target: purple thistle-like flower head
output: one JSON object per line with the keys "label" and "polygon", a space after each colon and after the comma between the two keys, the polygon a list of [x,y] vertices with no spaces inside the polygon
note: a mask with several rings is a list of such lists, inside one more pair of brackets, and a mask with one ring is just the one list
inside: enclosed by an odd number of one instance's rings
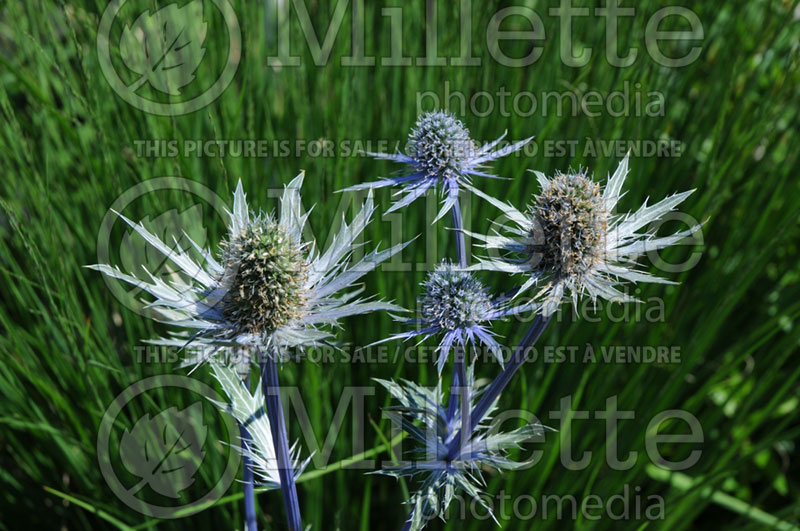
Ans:
{"label": "purple thistle-like flower head", "polygon": [[409,136],[408,149],[408,154],[413,160],[412,164],[416,173],[420,174],[427,179],[434,180],[447,187],[457,186],[459,180],[469,169],[470,155],[477,149],[475,143],[470,137],[469,131],[462,122],[446,111],[436,111],[421,115]]}
{"label": "purple thistle-like flower head", "polygon": [[175,327],[174,336],[150,341],[158,345],[183,347],[190,343],[204,347],[199,355],[187,360],[187,364],[199,364],[217,352],[260,349],[282,358],[292,349],[316,346],[334,336],[333,330],[342,318],[377,311],[403,311],[392,303],[358,297],[362,290],[354,287],[362,277],[405,247],[407,242],[388,249],[369,252],[358,260],[352,260],[352,250],[358,245],[356,241],[369,223],[375,210],[372,193],[368,194],[362,208],[349,225],[343,220],[330,245],[323,251],[312,242],[304,241],[303,232],[308,216],[302,209],[300,191],[304,178],[303,172],[285,187],[278,215],[260,213],[249,209],[242,183],[238,183],[234,195],[227,240],[222,243],[219,257],[195,243],[188,249],[166,243],[142,225],[119,215],[145,240],[168,259],[182,275],[168,284],[155,277],[141,279],[106,264],[90,266],[106,275],[134,285],[151,296],[148,304],[162,322]]}
{"label": "purple thistle-like flower head", "polygon": [[445,261],[438,265],[422,285],[425,290],[419,300],[421,309],[421,318],[424,322],[437,326],[441,329],[446,331],[478,325],[488,320],[493,309],[491,297],[488,291],[483,285],[472,273],[458,269],[455,265]]}
{"label": "purple thistle-like flower head", "polygon": [[462,269],[448,261],[441,261],[421,285],[422,293],[418,299],[417,318],[404,320],[407,325],[414,325],[415,329],[393,335],[383,341],[417,338],[424,340],[434,336],[440,336],[437,361],[437,368],[440,375],[454,346],[466,350],[470,344],[475,347],[482,345],[492,352],[499,362],[503,364],[502,349],[490,327],[493,321],[534,308],[528,304],[512,307],[508,306],[508,299],[503,297],[493,297],[489,291],[473,273]]}
{"label": "purple thistle-like flower head", "polygon": [[534,137],[494,150],[505,137],[505,133],[499,138],[481,147],[472,139],[466,126],[448,111],[438,110],[421,114],[410,134],[406,152],[391,154],[369,153],[377,158],[395,161],[406,165],[406,169],[396,176],[382,179],[375,182],[363,183],[349,187],[345,191],[392,186],[401,186],[399,193],[404,196],[394,203],[387,212],[392,212],[408,205],[432,188],[440,190],[444,198],[437,220],[451,210],[458,199],[459,190],[470,183],[473,176],[497,178],[487,172],[487,163],[517,151]]}
{"label": "purple thistle-like flower head", "polygon": [[699,230],[700,225],[694,225],[690,229],[666,236],[656,236],[648,227],[683,202],[693,191],[677,193],[649,206],[647,200],[636,212],[620,215],[613,212],[622,194],[622,187],[629,168],[627,155],[603,188],[584,172],[564,174],[560,173],[551,178],[535,171],[541,188],[527,209],[519,209],[473,188],[475,193],[503,211],[511,223],[490,234],[466,233],[483,243],[493,254],[472,268],[522,274],[528,276],[517,294],[536,288],[534,299],[541,302],[543,316],[551,316],[565,300],[577,305],[578,297],[586,293],[594,302],[598,297],[617,302],[628,302],[636,300],[618,288],[626,282],[675,283],[641,270],[636,262],[642,254],[674,245]]}

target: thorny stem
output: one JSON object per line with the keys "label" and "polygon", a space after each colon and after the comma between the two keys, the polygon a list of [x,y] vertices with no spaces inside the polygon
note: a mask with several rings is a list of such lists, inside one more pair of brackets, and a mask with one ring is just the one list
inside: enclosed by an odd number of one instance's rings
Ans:
{"label": "thorny stem", "polygon": [[[462,346],[456,345],[454,356],[455,364],[451,386],[450,397],[448,403],[448,419],[452,420],[455,415],[458,402],[458,397],[461,396],[462,412],[462,419],[466,418],[464,413],[468,414],[469,402],[469,398],[466,397],[468,384],[466,377],[465,365],[466,363],[466,352]],[[452,222],[455,235],[456,251],[459,268],[466,269],[466,253],[465,240],[463,230],[463,220],[460,206],[460,202],[457,198],[452,208]]]}
{"label": "thorny stem", "polygon": [[[249,448],[252,440],[250,435],[244,425],[239,424],[242,451],[243,461],[244,502],[245,518],[245,527],[246,531],[257,531],[257,526],[255,502],[253,469],[250,458],[245,450]],[[244,379],[244,385],[249,389],[249,373]]]}
{"label": "thorny stem", "polygon": [[466,269],[467,265],[466,260],[466,252],[465,237],[463,231],[463,220],[460,205],[460,201],[456,200],[452,208],[453,228],[455,236],[457,259],[461,269]]}
{"label": "thorny stem", "polygon": [[[544,318],[540,312],[536,317],[517,348],[512,358],[506,365],[501,373],[488,387],[472,411],[469,423],[470,431],[481,422],[491,406],[510,381],[519,368],[523,365],[528,356],[530,347],[534,345],[544,331],[550,320],[549,316]],[[450,442],[448,457],[452,460],[457,453],[460,445],[462,437],[460,433]],[[471,434],[471,431],[466,434],[467,440]]]}
{"label": "thorny stem", "polygon": [[[448,403],[447,417],[450,422],[455,416],[460,397],[462,425],[471,426],[469,410],[470,406],[469,388],[466,376],[466,352],[462,345],[456,345],[454,356],[455,364]],[[459,268],[467,269],[465,239],[463,231],[463,221],[460,203],[457,199],[451,210],[456,247],[456,252]],[[414,509],[413,507],[402,527],[403,531],[409,530],[412,524],[414,516]],[[456,442],[455,437],[450,443]],[[468,429],[466,433],[472,431]]]}
{"label": "thorny stem", "polygon": [[276,353],[270,351],[261,361],[261,371],[262,385],[264,389],[266,409],[271,428],[273,442],[275,449],[283,499],[289,527],[292,531],[301,531],[302,527],[296,485],[289,447],[287,432],[283,415],[277,369]]}

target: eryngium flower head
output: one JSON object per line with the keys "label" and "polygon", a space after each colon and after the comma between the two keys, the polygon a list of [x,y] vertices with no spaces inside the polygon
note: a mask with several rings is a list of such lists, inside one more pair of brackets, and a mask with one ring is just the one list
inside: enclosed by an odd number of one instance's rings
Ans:
{"label": "eryngium flower head", "polygon": [[[485,484],[482,471],[492,468],[498,471],[515,469],[525,464],[510,460],[506,455],[509,450],[516,449],[526,442],[533,442],[543,435],[544,427],[538,424],[528,424],[510,432],[501,432],[494,426],[490,427],[490,417],[496,406],[496,400],[482,422],[471,431],[472,435],[466,441],[458,441],[457,451],[452,453],[450,447],[461,432],[462,407],[444,407],[440,381],[436,388],[426,388],[408,380],[394,381],[376,380],[384,386],[399,404],[385,409],[385,413],[395,426],[402,427],[416,447],[409,450],[399,465],[382,469],[377,473],[398,477],[417,477],[421,478],[417,489],[408,501],[413,507],[410,519],[410,529],[422,529],[428,521],[436,517],[443,518],[458,489],[462,490],[491,514],[491,508],[486,503],[481,491]],[[468,411],[473,407],[482,390],[476,390],[472,368],[467,371],[468,394],[471,398]]]}
{"label": "eryngium flower head", "polygon": [[408,205],[432,188],[439,189],[444,197],[443,205],[437,216],[437,220],[447,213],[457,201],[460,187],[469,184],[473,176],[495,177],[486,172],[486,163],[514,152],[518,150],[534,137],[529,138],[494,151],[493,150],[505,137],[505,133],[496,140],[480,147],[471,139],[469,131],[463,123],[447,111],[438,110],[421,114],[410,134],[406,153],[385,154],[369,153],[375,157],[406,164],[407,168],[396,176],[382,179],[376,182],[358,184],[344,190],[353,190],[400,185],[402,189],[397,193],[406,194],[386,211],[389,213]]}
{"label": "eryngium flower head", "polygon": [[417,172],[428,178],[437,179],[444,181],[457,181],[459,175],[465,172],[468,168],[468,155],[477,149],[467,129],[462,122],[449,113],[442,111],[421,114],[410,135],[408,146],[408,155],[414,160],[413,165]]}
{"label": "eryngium flower head", "polygon": [[527,214],[530,218],[538,220],[538,227],[541,231],[540,244],[535,246],[533,251],[541,257],[539,267],[543,270],[550,271],[555,278],[562,279],[584,275],[601,260],[608,223],[608,213],[605,209],[599,185],[588,178],[585,173],[569,174],[558,174],[544,184],[535,204],[529,207]]}
{"label": "eryngium flower head", "polygon": [[432,271],[421,285],[423,291],[418,300],[418,316],[414,319],[404,320],[406,324],[415,326],[414,330],[396,334],[384,340],[419,338],[424,340],[432,336],[442,334],[438,349],[437,370],[441,373],[454,345],[466,350],[469,344],[476,346],[481,343],[492,352],[499,362],[503,362],[501,347],[490,330],[491,322],[530,309],[531,305],[509,306],[507,297],[493,298],[488,290],[471,272],[460,269],[456,265],[444,260]]}
{"label": "eryngium flower head", "polygon": [[285,354],[288,348],[318,345],[333,335],[327,326],[336,325],[341,318],[377,310],[402,311],[399,307],[385,302],[356,299],[361,289],[342,293],[379,264],[404,248],[406,244],[400,244],[386,250],[370,252],[353,264],[349,258],[359,235],[368,224],[375,209],[371,192],[350,225],[344,222],[326,252],[318,252],[312,243],[303,242],[302,234],[308,215],[302,213],[300,190],[304,177],[301,172],[285,189],[281,199],[280,218],[249,211],[241,181],[235,191],[228,236],[222,244],[220,261],[193,242],[194,249],[203,260],[201,264],[186,250],[164,243],[144,227],[120,215],[133,229],[174,264],[184,276],[168,284],[155,277],[145,280],[124,273],[117,268],[103,264],[90,267],[134,285],[154,297],[148,304],[162,322],[195,332],[189,339],[184,333],[150,342],[155,344],[184,347],[191,341],[208,347],[206,355],[238,346],[257,347],[276,355]]}
{"label": "eryngium flower head", "polygon": [[618,302],[629,302],[635,299],[617,289],[623,281],[674,284],[669,281],[637,269],[637,258],[643,253],[672,245],[695,232],[699,226],[665,237],[656,237],[651,233],[638,231],[672,210],[689,196],[693,190],[673,195],[651,206],[644,204],[634,214],[614,215],[613,211],[621,195],[622,186],[628,170],[627,155],[602,189],[584,173],[558,174],[551,179],[536,171],[541,190],[531,205],[523,212],[478,190],[473,191],[503,211],[512,223],[505,234],[469,234],[483,242],[485,247],[499,252],[499,256],[481,259],[475,268],[527,274],[528,278],[518,291],[518,295],[535,286],[539,288],[534,298],[542,303],[542,313],[546,316],[553,314],[568,295],[576,305],[579,294],[587,293],[593,301],[599,297]]}
{"label": "eryngium flower head", "polygon": [[488,291],[483,285],[472,273],[460,269],[446,261],[436,266],[435,270],[429,274],[423,285],[423,294],[420,298],[421,316],[424,321],[435,325],[444,330],[453,330],[473,326],[484,322],[493,308],[491,298]]}
{"label": "eryngium flower head", "polygon": [[229,284],[229,289],[222,302],[222,312],[225,318],[234,323],[240,333],[258,334],[271,333],[301,316],[305,295],[305,283],[308,277],[308,265],[305,260],[303,246],[288,236],[285,230],[270,216],[255,217],[241,233],[223,243],[222,263],[225,271],[223,276]]}

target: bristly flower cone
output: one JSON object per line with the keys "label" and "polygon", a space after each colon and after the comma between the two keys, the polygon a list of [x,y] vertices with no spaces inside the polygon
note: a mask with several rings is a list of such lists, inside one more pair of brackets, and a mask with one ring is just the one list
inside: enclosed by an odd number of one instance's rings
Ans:
{"label": "bristly flower cone", "polygon": [[386,212],[388,214],[406,206],[423,196],[430,190],[439,190],[443,197],[442,205],[435,219],[439,220],[456,206],[460,190],[470,186],[472,177],[494,177],[489,171],[489,162],[518,151],[534,137],[498,148],[505,135],[481,146],[470,138],[470,132],[464,124],[448,111],[437,110],[420,114],[410,133],[405,152],[398,151],[393,154],[368,153],[378,158],[402,163],[406,167],[395,176],[382,178],[376,181],[359,183],[344,189],[350,191],[393,186],[398,186],[403,197],[394,202]]}
{"label": "bristly flower cone", "polygon": [[638,259],[645,253],[672,246],[696,232],[700,225],[666,236],[656,236],[652,230],[641,231],[674,209],[690,195],[692,191],[673,194],[651,205],[645,201],[636,211],[621,215],[613,212],[623,194],[622,189],[628,170],[627,155],[602,189],[583,172],[575,174],[559,174],[552,178],[535,171],[541,190],[531,206],[524,213],[509,203],[498,200],[473,187],[472,192],[503,211],[511,224],[501,233],[485,235],[466,232],[492,252],[493,256],[479,259],[480,264],[473,268],[527,275],[526,279],[516,292],[516,298],[534,286],[539,290],[533,298],[541,303],[543,318],[554,314],[565,300],[570,299],[574,307],[580,295],[587,294],[593,302],[600,298],[615,302],[634,302],[635,298],[619,289],[626,282],[672,284],[673,282],[648,273],[638,266]]}
{"label": "bristly flower cone", "polygon": [[589,179],[582,173],[576,174],[557,174],[536,198],[535,204],[528,208],[529,214],[537,221],[531,235],[538,244],[534,245],[531,261],[539,270],[553,275],[556,279],[581,278],[602,260],[608,226],[608,213],[605,208],[599,184]]}
{"label": "bristly flower cone", "polygon": [[435,323],[444,330],[451,330],[477,324],[487,320],[487,315],[492,308],[491,298],[487,290],[470,272],[457,270],[452,264],[444,264],[431,273],[424,284],[424,295],[420,298],[422,316],[425,321]]}
{"label": "bristly flower cone", "polygon": [[408,325],[414,325],[414,329],[395,334],[377,343],[397,339],[407,340],[415,337],[422,340],[439,335],[438,341],[436,366],[440,375],[448,359],[449,353],[455,349],[460,349],[464,352],[469,352],[468,347],[482,345],[495,356],[498,362],[503,363],[502,349],[491,330],[492,322],[533,309],[529,303],[511,307],[506,297],[493,298],[490,292],[471,271],[462,269],[457,265],[445,260],[438,264],[422,284],[422,293],[417,299],[418,307],[417,317],[404,321]]}
{"label": "bristly flower cone", "polygon": [[305,296],[304,286],[308,276],[308,266],[304,258],[302,246],[292,240],[283,228],[270,217],[258,217],[238,235],[229,241],[223,242],[222,257],[229,289],[223,301],[223,315],[235,324],[238,332],[257,334],[269,334],[301,315]]}
{"label": "bristly flower cone", "polygon": [[415,164],[419,172],[430,178],[438,178],[447,181],[457,181],[469,164],[469,159],[477,148],[470,137],[469,131],[461,121],[443,110],[423,114],[418,120],[410,135],[408,150],[409,155],[415,160]]}

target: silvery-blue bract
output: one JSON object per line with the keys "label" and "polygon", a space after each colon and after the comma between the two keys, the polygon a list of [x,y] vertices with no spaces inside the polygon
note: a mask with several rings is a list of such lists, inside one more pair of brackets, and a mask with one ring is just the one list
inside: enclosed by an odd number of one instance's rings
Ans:
{"label": "silvery-blue bract", "polygon": [[[213,401],[219,409],[235,418],[240,425],[246,426],[249,438],[236,448],[249,458],[262,486],[275,489],[281,486],[279,468],[269,419],[264,408],[265,397],[261,383],[258,384],[255,391],[251,392],[242,380],[238,372],[232,368],[212,360],[211,365],[215,376],[227,398],[227,402]],[[308,459],[301,461],[298,456],[299,450],[296,444],[291,449],[293,467],[295,477],[299,477],[308,463]]]}
{"label": "silvery-blue bract", "polygon": [[480,424],[469,430],[470,436],[461,442],[462,414],[471,410],[474,405],[474,399],[480,397],[480,389],[476,392],[473,373],[470,368],[467,372],[467,387],[461,395],[470,396],[468,408],[444,407],[441,382],[434,388],[427,388],[406,380],[394,381],[378,380],[399,404],[385,409],[385,413],[395,425],[401,426],[414,446],[408,453],[409,460],[404,459],[396,466],[385,468],[377,473],[398,477],[418,478],[418,486],[407,503],[414,505],[406,529],[422,529],[428,521],[436,517],[443,519],[447,508],[458,491],[463,491],[469,498],[478,502],[491,514],[491,509],[481,496],[485,482],[482,469],[491,468],[497,470],[510,470],[525,465],[509,459],[506,455],[509,450],[520,448],[521,444],[541,439],[545,428],[538,424],[528,424],[510,432],[501,432],[488,422],[496,403],[496,399]]}
{"label": "silvery-blue bract", "polygon": [[195,254],[203,259],[201,264],[186,250],[166,244],[144,227],[119,214],[133,229],[174,264],[181,275],[168,284],[152,275],[149,279],[139,279],[105,263],[89,267],[136,286],[152,296],[153,300],[147,302],[160,321],[180,329],[193,331],[191,337],[183,334],[151,341],[155,344],[183,347],[190,343],[204,347],[204,356],[239,347],[257,348],[276,356],[281,355],[292,347],[316,346],[333,335],[328,327],[337,325],[340,318],[379,310],[400,311],[404,309],[390,303],[357,298],[363,289],[352,289],[355,283],[379,264],[402,250],[407,242],[382,251],[374,250],[353,263],[350,258],[358,237],[368,224],[375,209],[371,191],[359,212],[348,226],[345,221],[324,253],[317,249],[314,242],[303,242],[303,229],[309,216],[302,211],[300,191],[304,177],[302,172],[285,189],[280,201],[279,217],[254,213],[248,208],[241,181],[236,188],[227,239],[219,261],[210,251],[193,243]]}

